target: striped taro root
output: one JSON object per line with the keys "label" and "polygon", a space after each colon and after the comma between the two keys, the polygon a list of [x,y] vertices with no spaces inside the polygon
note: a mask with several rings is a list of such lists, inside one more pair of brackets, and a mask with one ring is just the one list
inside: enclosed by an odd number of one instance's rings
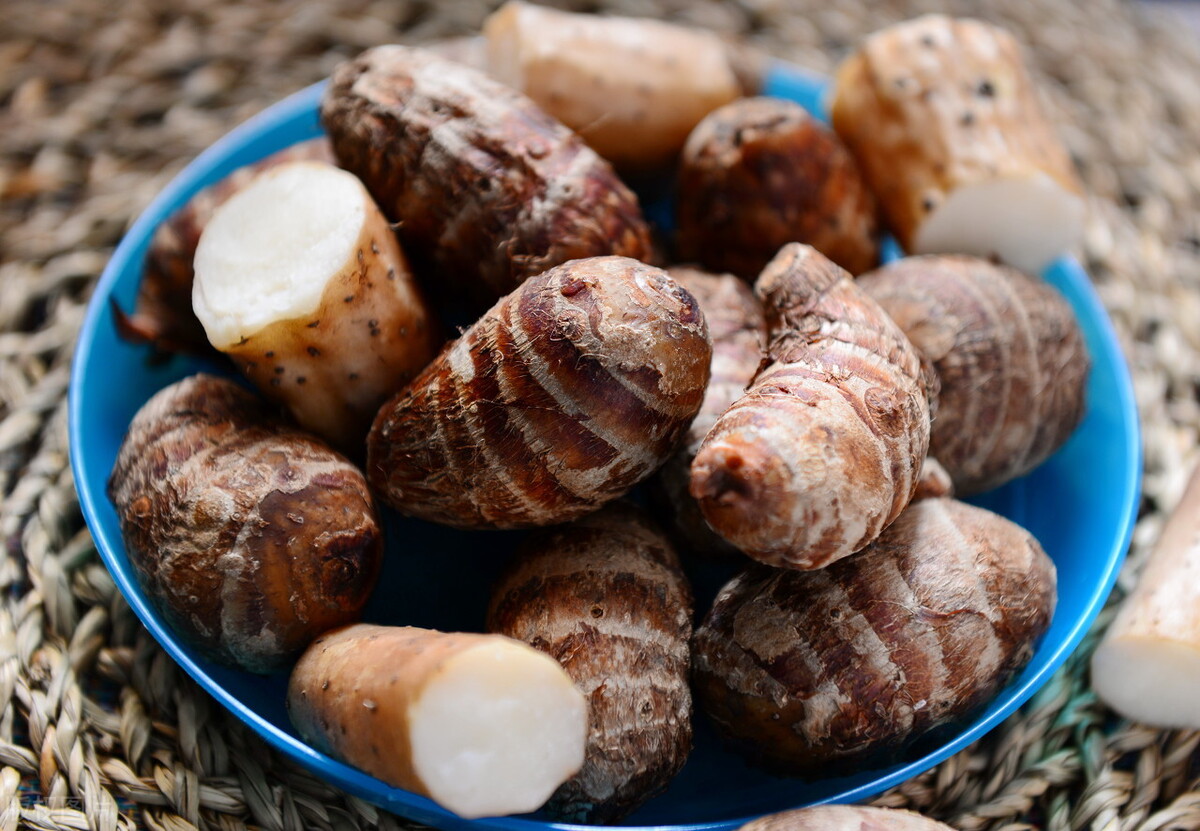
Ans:
{"label": "striped taro root", "polygon": [[755,565],[725,586],[692,641],[696,698],[728,742],[754,762],[788,774],[823,775],[890,760],[923,735],[966,716],[992,699],[1032,654],[1034,642],[1047,629],[1055,604],[1056,570],[1035,539],[1024,529],[989,511],[944,498],[914,502],[869,548],[822,570],[799,572]]}
{"label": "striped taro root", "polygon": [[930,255],[903,259],[861,277],[857,283],[887,311],[936,371],[940,382],[937,417],[932,426],[930,450],[949,473],[958,492],[968,494],[991,489],[1036,468],[1067,440],[1083,418],[1090,361],[1083,335],[1067,300],[1043,280],[970,256]]}
{"label": "striped taro root", "polygon": [[495,305],[380,411],[368,439],[368,479],[383,499],[404,514],[463,528],[519,528],[565,522],[597,509],[652,473],[676,446],[700,406],[708,380],[711,351],[707,328],[694,299],[660,270],[624,257],[600,257],[566,263],[530,279]]}
{"label": "striped taro root", "polygon": [[761,363],[766,335],[761,305],[748,284],[732,274],[717,275],[686,267],[672,267],[667,273],[694,296],[707,323],[713,346],[711,377],[700,411],[690,426],[682,446],[664,465],[656,480],[656,495],[664,504],[664,515],[671,517],[676,533],[689,552],[710,556],[737,555],[736,549],[709,528],[697,503],[688,492],[691,464],[705,437],[719,416],[742,395]]}
{"label": "striped taro root", "polygon": [[364,181],[419,266],[416,270],[439,274],[452,298],[485,308],[529,277],[573,258],[615,254],[645,260],[651,257],[649,233],[635,196],[618,180],[611,167],[570,130],[546,114],[527,97],[465,65],[423,50],[391,45],[373,48],[336,69],[322,102],[321,115],[341,164]]}
{"label": "striped taro root", "polygon": [[785,246],[759,277],[754,290],[763,302],[768,326],[768,361],[744,395],[715,423],[693,461],[690,488],[711,527],[737,548],[769,565],[802,569],[819,568],[865,547],[901,512],[914,495],[928,445],[930,386],[936,383],[899,327],[841,270],[813,248],[794,243]]}
{"label": "striped taro root", "polygon": [[689,640],[691,633],[691,592],[676,555],[664,535],[633,505],[617,503],[566,526],[542,531],[527,540],[493,592],[488,629],[527,642],[558,660],[589,700],[590,728],[584,768],[557,791],[546,807],[555,817],[574,822],[609,823],[617,820],[665,788],[684,763],[691,748],[691,695],[689,687]]}

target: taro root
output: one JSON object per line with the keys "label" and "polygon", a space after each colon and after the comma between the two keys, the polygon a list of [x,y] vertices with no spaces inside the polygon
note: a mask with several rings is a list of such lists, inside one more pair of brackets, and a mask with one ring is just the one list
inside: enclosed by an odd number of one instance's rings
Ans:
{"label": "taro root", "polygon": [[488,630],[519,639],[557,659],[589,701],[589,735],[583,768],[554,794],[546,808],[553,816],[570,822],[612,823],[664,789],[686,761],[692,742],[689,646],[691,631],[691,591],[676,554],[662,532],[630,504],[616,503],[571,524],[538,532],[523,543],[514,561],[494,588],[488,618]]}
{"label": "taro root", "polygon": [[680,165],[677,207],[680,256],[700,263],[712,271],[730,271],[751,282],[784,244],[795,242],[807,243],[854,275],[873,267],[879,258],[875,199],[865,185],[854,160],[837,136],[794,102],[765,97],[738,100],[709,114],[689,136]]}
{"label": "taro root", "polygon": [[319,137],[279,151],[257,162],[237,169],[211,186],[200,191],[158,227],[152,239],[145,260],[145,270],[140,284],[135,311],[127,316],[114,302],[113,307],[117,329],[122,338],[138,343],[150,343],[161,352],[183,352],[201,355],[212,354],[212,348],[192,308],[193,262],[200,237],[216,209],[266,170],[278,165],[295,161],[333,162],[332,149],[326,137]]}
{"label": "taro root", "polygon": [[768,329],[767,362],[742,397],[717,419],[693,460],[690,488],[711,528],[747,555],[773,566],[802,569],[821,568],[866,546],[900,513],[914,495],[928,446],[930,406],[935,381],[902,331],[848,274],[810,247],[794,243],[783,248],[758,279],[754,290],[763,303]]}
{"label": "taro root", "polygon": [[563,523],[599,508],[650,475],[675,449],[702,402],[709,375],[711,348],[705,323],[694,299],[659,269],[622,257],[598,257],[566,263],[532,278],[497,303],[399,394],[382,407],[368,437],[368,479],[381,498],[402,513],[463,528],[516,528]]}
{"label": "taro root", "polygon": [[1028,531],[989,511],[946,499],[928,499],[913,503],[869,548],[824,569],[802,572],[754,565],[724,587],[693,639],[693,665],[697,705],[709,715],[725,740],[752,761],[784,774],[822,776],[892,761],[923,736],[968,716],[991,700],[1033,654],[1034,643],[1048,627],[1057,598],[1054,565]]}
{"label": "taro root", "polygon": [[485,24],[489,70],[497,79],[529,96],[547,112],[577,132],[598,153],[626,175],[645,176],[663,172],[674,162],[690,132],[706,114],[742,95],[727,45],[714,33],[650,19],[572,13],[512,0],[489,17]]}
{"label": "taro root", "polygon": [[957,493],[969,494],[991,489],[1035,469],[1068,440],[1084,416],[1086,384],[1090,363],[1083,335],[1070,304],[1049,284],[1014,270],[972,257],[928,255],[903,259],[860,278],[857,283],[882,306],[934,368],[940,383],[936,418],[932,425],[930,450],[953,480]]}
{"label": "taro root", "polygon": [[208,375],[194,375],[160,391],[139,410],[120,449],[107,489],[118,516],[127,553],[143,591],[175,632],[214,661],[257,673],[280,669],[321,632],[357,620],[375,583],[382,554],[382,536],[363,474],[345,459],[314,438],[278,421],[267,407],[237,383]]}
{"label": "taro root", "polygon": [[201,239],[195,258],[194,307],[212,345],[228,355],[265,396],[285,405],[300,425],[356,456],[378,408],[431,361],[442,342],[441,328],[420,290],[390,227],[362,184],[350,173],[325,164],[291,163],[266,172],[216,210]]}
{"label": "taro root", "polygon": [[900,244],[911,253],[963,253],[1000,259],[1027,272],[1038,272],[1082,235],[1084,208],[1082,187],[1066,149],[1043,110],[1017,41],[1004,30],[980,21],[929,15],[888,27],[867,38],[837,71],[831,114],[833,126],[854,155]]}
{"label": "taro root", "polygon": [[363,180],[418,263],[417,273],[429,273],[431,285],[444,296],[483,309],[518,286],[523,280],[571,259],[610,254],[645,260],[651,257],[650,237],[635,196],[618,179],[610,167],[574,133],[538,108],[530,99],[467,66],[441,58],[432,52],[399,46],[381,46],[337,67],[322,102],[321,115],[341,164]]}
{"label": "taro root", "polygon": [[288,714],[299,733],[315,747],[391,784],[427,796],[465,819],[535,811],[563,781],[580,768],[588,723],[586,702],[562,668],[552,659],[520,642],[497,635],[446,633],[418,628],[356,624],[321,636],[299,659],[288,682]]}

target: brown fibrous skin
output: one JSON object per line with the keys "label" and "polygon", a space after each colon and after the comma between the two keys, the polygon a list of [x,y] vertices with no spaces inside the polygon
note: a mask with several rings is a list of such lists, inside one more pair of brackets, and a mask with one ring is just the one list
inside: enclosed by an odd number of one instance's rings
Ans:
{"label": "brown fibrous skin", "polygon": [[209,375],[195,375],[160,391],[141,408],[132,422],[108,483],[108,492],[119,517],[126,550],[143,590],[177,633],[215,661],[255,672],[270,672],[283,666],[321,632],[357,619],[376,580],[382,555],[382,537],[366,482],[355,466],[320,442],[276,420],[269,409],[236,383]]}
{"label": "brown fibrous skin", "polygon": [[712,271],[730,271],[751,282],[782,246],[790,242],[808,243],[854,275],[870,269],[878,262],[877,207],[852,158],[837,136],[794,102],[771,98],[740,99],[709,114],[693,131],[685,145],[680,166],[677,207],[679,252],[684,259],[696,260]]}
{"label": "brown fibrous skin", "polygon": [[691,464],[705,437],[719,416],[741,397],[762,362],[766,337],[766,331],[761,304],[747,283],[732,274],[715,275],[690,267],[676,266],[668,269],[668,274],[695,298],[707,322],[713,349],[710,379],[700,411],[692,422],[681,447],[663,466],[656,478],[655,496],[664,504],[663,516],[669,516],[675,532],[686,553],[712,557],[741,556],[737,549],[709,528],[697,502],[688,492]]}
{"label": "brown fibrous skin", "polygon": [[320,110],[340,163],[363,180],[418,263],[417,271],[438,274],[442,293],[483,309],[530,277],[571,259],[613,254],[645,260],[651,257],[650,236],[635,196],[618,180],[611,167],[567,128],[540,110],[531,100],[475,70],[425,51],[395,45],[372,48],[335,70]]}
{"label": "brown fibrous skin", "polygon": [[265,170],[291,161],[311,161],[333,163],[333,150],[327,138],[319,137],[284,149],[252,164],[239,168],[211,186],[200,191],[156,230],[146,255],[144,273],[140,284],[135,311],[127,315],[114,302],[112,306],[118,333],[124,338],[137,343],[149,343],[162,352],[214,355],[215,351],[192,309],[193,261],[200,236],[216,209]]}
{"label": "brown fibrous skin", "polygon": [[368,437],[368,479],[382,499],[404,514],[463,528],[519,528],[567,522],[603,506],[649,475],[673,452],[700,406],[708,383],[711,348],[704,319],[694,299],[659,269],[622,257],[600,257],[566,263],[528,280],[494,306],[380,411]]}
{"label": "brown fibrous skin", "polygon": [[1049,625],[1055,603],[1055,568],[1034,538],[1022,528],[993,513],[945,498],[915,501],[872,545],[855,556],[818,571],[800,572],[753,566],[723,588],[693,639],[693,667],[697,701],[727,741],[754,762],[783,773],[813,777],[892,760],[921,736],[967,716],[993,698],[1032,654],[1034,643]]}
{"label": "brown fibrous skin", "polygon": [[853,805],[820,805],[766,816],[743,825],[738,831],[954,831],[951,827],[914,812],[887,808]]}
{"label": "brown fibrous skin", "polygon": [[758,279],[754,290],[763,303],[768,329],[767,359],[745,394],[716,421],[693,460],[690,487],[712,529],[749,556],[773,566],[803,569],[819,568],[863,548],[904,509],[913,496],[928,446],[930,402],[936,387],[916,351],[893,321],[856,285],[850,275],[809,246],[793,243],[783,248]]}
{"label": "brown fibrous skin", "polygon": [[1016,270],[973,257],[950,255],[930,255],[900,260],[860,278],[859,284],[885,309],[932,365],[940,378],[937,418],[933,421],[930,450],[949,473],[958,492],[965,495],[991,489],[1034,469],[1056,451],[1072,434],[1084,416],[1086,383],[1091,363],[1083,336],[1070,304],[1051,285]]}
{"label": "brown fibrous skin", "polygon": [[589,734],[584,767],[552,797],[545,809],[563,821],[597,823],[615,822],[664,789],[686,761],[692,743],[689,640],[692,630],[692,594],[676,554],[664,534],[632,505],[618,502],[566,526],[541,531],[523,543],[514,560],[493,591],[488,620],[488,630],[519,639],[557,659],[589,701]]}

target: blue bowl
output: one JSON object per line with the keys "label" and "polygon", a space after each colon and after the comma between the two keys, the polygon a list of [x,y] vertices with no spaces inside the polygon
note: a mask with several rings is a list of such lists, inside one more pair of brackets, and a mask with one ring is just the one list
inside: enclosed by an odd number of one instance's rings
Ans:
{"label": "blue bowl", "polygon": [[[1066,296],[1078,315],[1093,359],[1086,418],[1071,440],[1036,472],[976,500],[1029,528],[1058,565],[1060,599],[1055,619],[1028,666],[983,713],[938,747],[904,763],[818,781],[775,778],[750,768],[722,749],[703,718],[698,717],[695,753],[670,788],[625,821],[630,827],[727,830],[761,814],[809,804],[863,800],[926,770],[986,734],[1043,685],[1077,645],[1107,597],[1129,542],[1138,500],[1141,464],[1138,423],[1129,375],[1111,325],[1085,273],[1074,260],[1061,259],[1044,276]],[[83,512],[105,563],[136,614],[172,657],[206,690],[280,752],[343,789],[407,818],[444,829],[490,828],[517,831],[585,828],[549,822],[536,815],[464,821],[423,797],[387,785],[306,745],[290,726],[284,707],[286,675],[262,677],[213,665],[176,637],[144,596],[124,550],[116,514],[105,494],[106,481],[126,430],[137,409],[157,390],[196,371],[215,369],[199,361],[177,357],[165,363],[150,363],[146,350],[118,339],[109,306],[112,299],[126,309],[133,307],[145,252],[155,228],[197,191],[240,166],[321,132],[317,116],[321,84],[289,97],[231,132],[192,162],[143,213],[116,250],[96,289],[78,343],[69,396],[70,457]],[[387,515],[389,550],[381,585],[366,612],[367,621],[481,630],[489,585],[519,535],[494,531],[483,546],[479,536]],[[783,65],[773,68],[767,91],[820,111],[824,81]]]}

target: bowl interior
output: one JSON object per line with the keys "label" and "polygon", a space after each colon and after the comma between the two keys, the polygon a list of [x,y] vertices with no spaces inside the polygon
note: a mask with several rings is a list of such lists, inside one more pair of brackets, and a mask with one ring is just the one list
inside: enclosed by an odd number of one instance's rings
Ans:
{"label": "bowl interior", "polygon": [[[1054,620],[1029,665],[986,710],[939,745],[902,764],[862,771],[854,776],[810,782],[767,776],[723,751],[703,718],[698,716],[695,752],[672,786],[625,821],[623,825],[725,829],[760,814],[813,803],[864,799],[928,768],[982,736],[1033,694],[1076,646],[1107,596],[1129,541],[1137,503],[1140,472],[1140,437],[1128,372],[1109,321],[1083,270],[1071,259],[1061,259],[1044,274],[1068,299],[1079,316],[1093,360],[1085,421],[1066,446],[1034,473],[973,501],[1008,516],[1032,531],[1058,565],[1060,600]],[[70,392],[70,438],[72,462],[83,511],[104,561],[141,621],[194,679],[280,751],[346,790],[416,821],[443,828],[575,828],[530,816],[463,821],[426,799],[392,787],[311,749],[292,730],[284,709],[286,674],[264,678],[212,665],[174,637],[147,602],[124,551],[116,515],[105,494],[106,480],[134,412],[158,389],[199,370],[221,370],[190,358],[151,363],[147,351],[117,338],[109,303],[132,309],[145,252],[155,227],[197,191],[239,166],[321,132],[316,113],[322,86],[318,85],[291,96],[232,132],[195,160],[140,217],[116,251],[95,292],[78,344]],[[460,532],[387,514],[389,551],[380,585],[367,609],[366,620],[453,629],[481,630],[489,585],[520,535],[514,532]],[[767,91],[820,111],[824,81],[780,64],[772,70]],[[709,566],[696,571],[698,608],[702,611],[728,570]]]}

